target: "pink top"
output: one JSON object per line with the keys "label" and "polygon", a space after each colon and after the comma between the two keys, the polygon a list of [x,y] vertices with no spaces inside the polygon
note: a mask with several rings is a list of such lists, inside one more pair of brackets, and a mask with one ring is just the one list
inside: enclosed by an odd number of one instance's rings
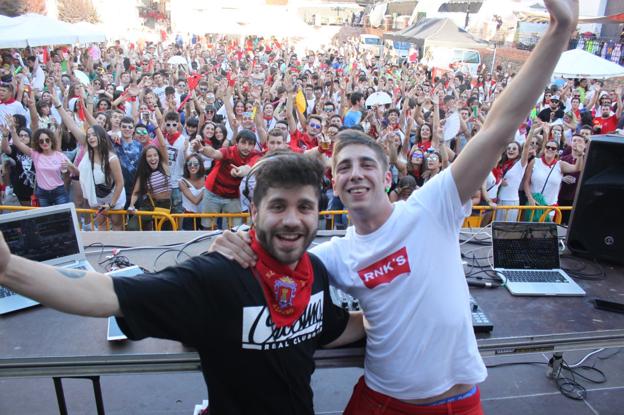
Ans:
{"label": "pink top", "polygon": [[55,151],[50,155],[45,155],[42,153],[36,151],[32,151],[31,157],[36,169],[36,185],[43,190],[52,190],[64,184],[61,174],[61,162],[67,158],[62,152]]}

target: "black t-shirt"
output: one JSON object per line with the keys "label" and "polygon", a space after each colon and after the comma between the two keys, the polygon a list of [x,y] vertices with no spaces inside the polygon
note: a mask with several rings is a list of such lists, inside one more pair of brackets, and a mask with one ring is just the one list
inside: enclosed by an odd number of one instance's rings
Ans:
{"label": "black t-shirt", "polygon": [[29,200],[33,192],[35,180],[35,167],[30,156],[23,153],[13,144],[10,144],[11,154],[7,156],[15,161],[15,165],[10,168],[10,179],[11,185],[15,194],[20,201]]}
{"label": "black t-shirt", "polygon": [[201,359],[202,369],[208,389],[211,415],[230,414],[314,414],[310,378],[315,366],[313,355],[317,347],[331,342],[343,332],[348,320],[348,313],[331,302],[327,272],[320,261],[311,254],[315,277],[310,301],[306,310],[294,325],[278,329],[273,324],[260,286],[251,272],[216,253],[192,258],[180,265],[168,268],[159,273],[127,278],[114,278],[114,286],[124,317],[118,319],[119,325],[128,338],[138,340],[149,336],[176,340],[197,348]]}
{"label": "black t-shirt", "polygon": [[544,122],[551,122],[557,119],[562,119],[564,115],[564,110],[560,107],[556,110],[554,115],[553,116],[552,120],[550,119],[552,111],[550,107],[548,107],[544,109],[538,114],[538,117]]}

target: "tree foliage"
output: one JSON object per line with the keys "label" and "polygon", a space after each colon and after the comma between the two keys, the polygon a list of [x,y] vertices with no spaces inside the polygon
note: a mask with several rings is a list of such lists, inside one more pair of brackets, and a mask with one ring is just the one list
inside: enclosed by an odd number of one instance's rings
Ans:
{"label": "tree foliage", "polygon": [[24,3],[22,0],[0,0],[0,14],[10,17],[14,17],[25,13]]}
{"label": "tree foliage", "polygon": [[58,0],[58,10],[59,20],[60,20],[72,23],[83,21],[94,23],[99,21],[96,10],[91,0]]}

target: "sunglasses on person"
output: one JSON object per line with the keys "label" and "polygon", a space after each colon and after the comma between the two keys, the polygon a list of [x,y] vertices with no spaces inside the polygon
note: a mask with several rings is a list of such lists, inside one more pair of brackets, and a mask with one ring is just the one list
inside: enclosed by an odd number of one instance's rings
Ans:
{"label": "sunglasses on person", "polygon": [[437,155],[433,154],[431,156],[430,154],[427,158],[428,161],[439,161],[439,157]]}
{"label": "sunglasses on person", "polygon": [[322,128],[321,124],[315,123],[308,123],[309,126],[315,129],[320,129]]}
{"label": "sunglasses on person", "polygon": [[27,133],[19,133],[19,137],[26,138],[30,138],[29,134]]}
{"label": "sunglasses on person", "polygon": [[333,112],[334,108],[332,107],[324,107],[324,111],[327,112]]}
{"label": "sunglasses on person", "polygon": [[199,165],[200,165],[198,161],[194,160],[193,161],[189,161],[185,164],[189,167],[199,167]]}
{"label": "sunglasses on person", "polygon": [[123,129],[127,129],[129,130],[134,128],[134,126],[130,124],[122,124],[120,128]]}
{"label": "sunglasses on person", "polygon": [[413,159],[420,159],[424,158],[424,155],[421,153],[413,153],[411,157]]}
{"label": "sunglasses on person", "polygon": [[546,149],[555,151],[559,149],[558,148],[557,146],[546,145],[548,146],[545,146]]}
{"label": "sunglasses on person", "polygon": [[51,139],[49,138],[41,138],[37,141],[41,144],[49,144],[51,143]]}
{"label": "sunglasses on person", "polygon": [[135,130],[135,133],[139,135],[146,135],[148,134],[147,130],[143,129],[139,129]]}
{"label": "sunglasses on person", "polygon": [[178,126],[178,123],[167,123],[165,124],[167,128],[174,128]]}

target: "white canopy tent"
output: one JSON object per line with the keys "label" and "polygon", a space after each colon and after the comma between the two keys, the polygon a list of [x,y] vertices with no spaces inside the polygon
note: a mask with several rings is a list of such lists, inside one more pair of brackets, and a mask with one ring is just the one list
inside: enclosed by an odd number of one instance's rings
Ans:
{"label": "white canopy tent", "polygon": [[105,41],[105,35],[94,26],[87,23],[69,24],[46,16],[35,14],[28,14],[8,19],[0,19],[0,48],[21,48],[60,44],[66,44],[85,43]]}
{"label": "white canopy tent", "polygon": [[565,78],[577,78],[600,79],[606,79],[624,76],[624,67],[583,50],[578,49],[575,49],[564,52],[561,56],[554,70],[553,76]]}
{"label": "white canopy tent", "polygon": [[75,29],[79,39],[77,43],[89,43],[106,42],[107,37],[104,31],[99,28],[95,25],[87,22],[77,22],[70,25]]}

